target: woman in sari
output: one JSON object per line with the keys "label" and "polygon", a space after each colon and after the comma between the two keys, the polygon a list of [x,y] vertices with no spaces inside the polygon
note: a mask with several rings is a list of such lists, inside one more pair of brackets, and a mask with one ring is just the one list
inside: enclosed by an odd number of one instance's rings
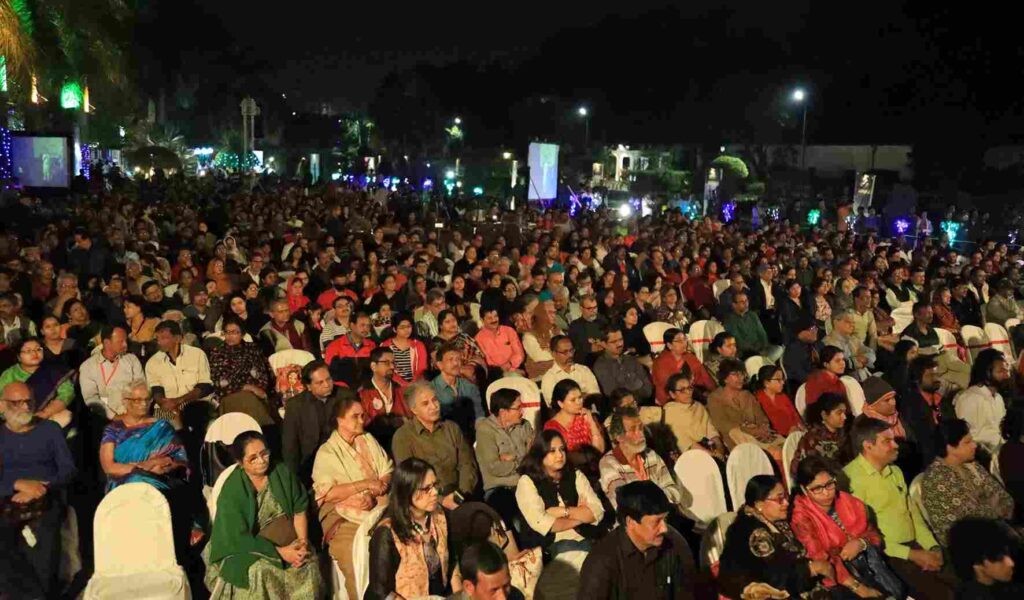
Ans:
{"label": "woman in sari", "polygon": [[206,271],[206,279],[214,284],[216,288],[217,295],[222,296],[226,296],[231,293],[235,286],[230,275],[226,272],[225,265],[225,261],[218,257],[216,257],[208,263]]}
{"label": "woman in sari", "polygon": [[72,380],[75,372],[58,362],[45,362],[43,345],[39,338],[31,337],[23,340],[15,347],[18,363],[5,370],[0,376],[0,391],[11,382],[22,382],[27,384],[32,391],[34,406],[30,407],[35,416],[41,419],[50,419],[65,427],[71,422],[71,413],[67,408],[74,399],[75,393]]}
{"label": "woman in sari", "polygon": [[308,495],[296,476],[282,463],[274,463],[262,433],[250,431],[238,435],[231,447],[238,466],[226,479],[217,500],[207,558],[206,586],[211,590],[211,600],[249,598],[321,598],[321,578],[314,548],[309,542],[307,517]]}
{"label": "woman in sari", "polygon": [[219,402],[221,414],[232,412],[242,412],[251,416],[264,428],[275,425],[277,421],[274,417],[278,412],[268,403],[267,391],[270,387],[271,379],[267,361],[255,343],[243,341],[243,331],[241,322],[237,317],[226,316],[222,325],[224,344],[211,349],[209,355],[209,363],[215,398]]}
{"label": "woman in sari", "polygon": [[797,538],[805,546],[809,559],[830,562],[836,577],[823,580],[826,588],[842,586],[860,598],[875,598],[889,595],[903,597],[900,581],[886,564],[880,549],[882,541],[881,535],[869,519],[865,505],[861,500],[838,488],[836,466],[820,456],[812,456],[800,462],[796,470],[796,487],[791,522],[791,526]]}
{"label": "woman in sari", "polygon": [[797,598],[819,600],[842,597],[835,592],[847,591],[841,587],[827,589],[823,579],[835,579],[834,569],[829,561],[811,559],[787,522],[789,501],[782,483],[773,475],[757,475],[750,479],[745,490],[744,503],[739,509],[735,520],[728,530],[719,566],[719,591],[731,598]]}
{"label": "woman in sari", "polygon": [[438,316],[439,329],[438,335],[433,338],[432,345],[436,354],[436,349],[446,344],[453,344],[463,352],[463,359],[461,375],[475,384],[478,380],[477,372],[486,373],[486,360],[481,349],[473,337],[461,331],[457,314],[448,308],[440,312]]}
{"label": "woman in sari", "polygon": [[376,439],[364,430],[364,409],[359,399],[349,396],[340,398],[335,411],[335,430],[317,452],[312,473],[313,488],[326,545],[345,577],[345,585],[349,598],[357,598],[353,560],[353,542],[359,527],[377,507],[386,504],[394,465]]}

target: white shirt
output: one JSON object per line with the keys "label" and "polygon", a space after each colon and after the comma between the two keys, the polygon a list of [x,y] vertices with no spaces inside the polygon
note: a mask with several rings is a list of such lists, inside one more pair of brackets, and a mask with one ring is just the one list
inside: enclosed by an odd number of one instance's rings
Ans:
{"label": "white shirt", "polygon": [[79,384],[83,399],[87,406],[100,405],[110,418],[123,413],[122,391],[124,386],[135,380],[145,379],[145,374],[139,359],[131,354],[124,354],[112,362],[105,358],[101,352],[96,352],[83,362],[79,370]]}
{"label": "white shirt", "polygon": [[[531,479],[524,475],[519,478],[515,493],[518,507],[529,526],[542,535],[547,535],[556,521],[557,517],[547,514],[544,502]],[[600,522],[604,515],[604,510],[601,502],[586,478],[579,470],[575,472],[576,477],[575,486],[580,504],[589,507],[595,518],[595,523]],[[570,529],[555,534],[555,541],[568,540],[583,540],[582,536],[574,529]],[[559,495],[559,506],[565,506],[565,501]]]}
{"label": "white shirt", "polygon": [[545,373],[541,380],[541,392],[546,403],[550,406],[554,387],[561,381],[565,379],[571,379],[579,384],[583,395],[596,394],[601,392],[596,378],[591,369],[584,365],[574,364],[568,372],[555,364]]}
{"label": "white shirt", "polygon": [[774,309],[775,305],[775,299],[773,291],[771,282],[759,278],[759,282],[764,290],[765,295],[766,309],[770,310]]}
{"label": "white shirt", "polygon": [[977,385],[968,388],[959,394],[954,400],[955,415],[968,423],[972,437],[979,444],[994,454],[996,449],[1002,444],[1000,425],[1006,413],[1005,404],[1000,394],[992,392],[987,386]]}
{"label": "white shirt", "polygon": [[207,356],[201,349],[182,344],[179,355],[176,361],[172,362],[167,354],[161,351],[153,355],[147,363],[145,369],[147,381],[151,389],[155,387],[162,387],[167,398],[177,398],[190,392],[199,384],[212,384]]}

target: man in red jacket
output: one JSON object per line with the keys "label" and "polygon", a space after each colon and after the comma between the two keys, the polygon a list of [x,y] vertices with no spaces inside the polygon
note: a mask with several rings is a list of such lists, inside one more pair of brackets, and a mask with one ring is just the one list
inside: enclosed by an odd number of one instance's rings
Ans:
{"label": "man in red jacket", "polygon": [[363,380],[369,365],[370,354],[376,347],[375,342],[368,338],[370,330],[370,317],[366,314],[361,312],[356,314],[352,327],[348,334],[338,337],[325,348],[324,360],[329,366],[331,374],[335,381],[342,381],[353,389],[358,387],[359,382]]}

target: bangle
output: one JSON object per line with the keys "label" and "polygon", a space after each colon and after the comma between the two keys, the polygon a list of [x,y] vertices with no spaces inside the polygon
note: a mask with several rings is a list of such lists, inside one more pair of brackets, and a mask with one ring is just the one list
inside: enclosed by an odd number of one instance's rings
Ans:
{"label": "bangle", "polygon": [[855,592],[857,590],[861,587],[861,584],[855,579],[851,579],[849,585],[847,586],[850,590]]}
{"label": "bangle", "polygon": [[868,548],[868,542],[863,538],[858,538],[861,543],[862,547],[862,551],[866,551]]}

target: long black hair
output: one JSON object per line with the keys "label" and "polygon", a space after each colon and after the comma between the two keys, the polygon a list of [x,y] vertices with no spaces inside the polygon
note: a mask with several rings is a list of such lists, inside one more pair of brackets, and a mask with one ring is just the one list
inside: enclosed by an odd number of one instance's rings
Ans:
{"label": "long black hair", "polygon": [[989,348],[981,351],[975,359],[970,375],[969,386],[984,385],[995,385],[996,383],[993,378],[993,372],[995,364],[1000,361],[1004,361],[1005,357],[1001,351]]}
{"label": "long black hair", "polygon": [[391,490],[386,511],[391,520],[391,528],[398,540],[405,544],[412,542],[416,538],[417,533],[411,511],[413,498],[415,494],[422,485],[428,473],[434,471],[433,467],[425,461],[411,456],[398,464],[393,473]]}
{"label": "long black hair", "polygon": [[[519,473],[535,479],[549,479],[542,461],[550,451],[552,442],[556,439],[560,439],[567,454],[568,448],[562,435],[557,430],[543,430],[534,440],[519,466]],[[563,479],[574,471],[567,459],[561,475]]]}

